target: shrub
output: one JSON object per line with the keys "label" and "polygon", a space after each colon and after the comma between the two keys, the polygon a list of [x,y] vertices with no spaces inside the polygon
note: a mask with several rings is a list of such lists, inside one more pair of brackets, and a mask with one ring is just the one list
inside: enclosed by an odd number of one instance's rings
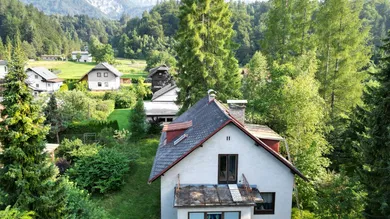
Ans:
{"label": "shrub", "polygon": [[142,138],[145,134],[147,129],[146,122],[146,116],[144,108],[143,100],[141,99],[139,100],[138,100],[133,112],[130,116],[129,120],[130,122],[130,126],[131,136],[133,139],[137,139]]}
{"label": "shrub", "polygon": [[114,130],[111,128],[104,128],[106,129],[102,129],[98,136],[97,141],[98,139],[99,144],[111,147],[116,145],[117,141],[115,140],[113,136],[114,134]]}
{"label": "shrub", "polygon": [[68,174],[73,181],[77,183],[77,185],[91,192],[96,192],[105,193],[109,191],[115,190],[120,188],[123,183],[123,179],[124,175],[129,169],[129,164],[130,160],[124,155],[120,152],[114,149],[106,148],[102,148],[98,153],[93,156],[88,156],[81,159],[77,160],[72,168],[67,171]]}
{"label": "shrub", "polygon": [[91,121],[78,122],[74,122],[67,127],[67,129],[61,134],[73,134],[92,133],[98,133],[105,128],[111,128],[118,131],[119,127],[118,123],[116,120],[112,121],[103,121],[89,120]]}
{"label": "shrub", "polygon": [[30,211],[30,212],[19,211],[19,210],[15,208],[11,208],[11,206],[8,206],[5,210],[1,210],[0,213],[0,218],[3,219],[30,219],[34,218],[34,212]]}
{"label": "shrub", "polygon": [[295,219],[318,219],[318,218],[315,214],[310,212],[311,211],[304,210],[300,210],[296,208],[293,208],[292,211],[292,217],[290,218]]}
{"label": "shrub", "polygon": [[73,183],[68,180],[65,186],[67,196],[66,198],[67,200],[65,208],[66,219],[88,218],[95,219],[100,219],[100,218],[104,219],[109,217],[105,211],[94,204],[90,199],[90,197],[87,191],[77,188],[74,183]]}
{"label": "shrub", "polygon": [[83,143],[80,139],[72,140],[64,139],[61,143],[57,150],[57,157],[61,157],[67,160],[68,161],[73,162],[84,157],[92,156],[98,153],[98,152],[100,148],[101,147],[95,144],[83,144]]}

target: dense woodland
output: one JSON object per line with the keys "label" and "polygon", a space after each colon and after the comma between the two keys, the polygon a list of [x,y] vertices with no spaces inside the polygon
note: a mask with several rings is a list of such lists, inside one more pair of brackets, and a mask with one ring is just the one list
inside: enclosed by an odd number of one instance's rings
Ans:
{"label": "dense woodland", "polygon": [[[184,0],[179,4],[175,1],[162,2],[138,18],[125,15],[118,21],[92,19],[86,16],[46,16],[30,6],[23,6],[15,0],[1,0],[6,3],[0,5],[0,23],[3,52],[0,58],[13,58],[11,65],[11,77],[23,79],[22,67],[23,57],[35,58],[42,54],[68,54],[73,49],[80,49],[89,44],[94,53],[101,53],[102,61],[110,61],[115,50],[116,56],[137,59],[146,59],[149,67],[164,63],[174,68],[177,85],[180,87],[179,100],[185,110],[205,95],[208,88],[216,90],[221,101],[232,98],[244,98],[248,100],[247,119],[250,123],[266,124],[286,138],[290,150],[282,150],[283,155],[291,154],[291,162],[311,180],[307,182],[296,178],[293,218],[387,218],[390,213],[389,162],[390,96],[390,2],[386,0],[328,0],[324,1],[296,0],[273,0],[248,4],[237,2]],[[19,111],[32,120],[27,122],[43,125],[35,107],[32,113],[23,109],[32,103],[23,86],[18,83],[9,83],[6,104],[12,107],[5,113],[16,121],[20,120]],[[47,209],[34,208],[35,201],[30,205],[21,204],[23,211],[36,210],[40,216],[48,214]],[[41,143],[43,133],[27,132],[34,138],[25,145]],[[1,128],[0,141],[11,141],[12,135]],[[16,156],[17,142],[10,142],[9,157]],[[14,126],[16,134],[23,124],[6,120],[6,125]],[[0,181],[17,187],[7,174]],[[14,194],[5,203],[10,205],[17,199]],[[141,113],[142,101],[138,100],[135,109]],[[12,187],[1,188],[0,192],[12,193]],[[22,86],[16,99],[11,91],[17,90],[18,86]],[[138,130],[144,124],[135,122],[133,131]],[[53,186],[51,197],[60,190]],[[17,100],[27,103],[18,108]],[[31,156],[40,157],[36,151],[30,152]],[[239,67],[246,68],[242,75]],[[4,163],[10,161],[0,157]],[[134,120],[143,121],[135,116]],[[39,185],[36,191],[42,191]]]}

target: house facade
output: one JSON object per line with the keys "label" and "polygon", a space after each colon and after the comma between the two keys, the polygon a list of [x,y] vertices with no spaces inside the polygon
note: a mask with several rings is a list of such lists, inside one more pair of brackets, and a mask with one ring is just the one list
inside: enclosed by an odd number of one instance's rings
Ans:
{"label": "house facade", "polygon": [[[92,55],[87,51],[73,51],[72,54],[72,60],[79,62],[92,62]],[[77,58],[78,55],[80,55],[80,59]]]}
{"label": "house facade", "polygon": [[170,74],[169,73],[169,67],[166,66],[166,65],[162,65],[160,66],[149,70],[149,74],[147,77],[150,81],[151,79],[152,86],[151,88],[153,93],[164,87],[172,82],[172,78]]}
{"label": "house facade", "polygon": [[86,81],[87,81],[89,90],[96,91],[101,91],[116,90],[120,88],[120,78],[123,74],[120,72],[115,68],[109,64],[107,63],[99,63],[85,75],[83,76],[81,80]]}
{"label": "house facade", "polygon": [[5,78],[5,76],[8,72],[7,61],[1,60],[0,61],[0,80]]}
{"label": "house facade", "polygon": [[63,61],[66,59],[61,55],[42,55],[41,58],[44,61]]}
{"label": "house facade", "polygon": [[165,86],[161,89],[155,92],[152,97],[151,101],[145,101],[144,104],[145,111],[147,120],[150,121],[166,123],[171,122],[178,116],[176,116],[179,111],[179,106],[175,102],[177,99],[179,89],[176,85],[172,83]]}
{"label": "house facade", "polygon": [[56,75],[47,69],[43,67],[33,67],[35,68],[30,68],[26,69],[27,77],[26,81],[25,81],[32,90],[34,95],[37,95],[42,92],[47,92],[51,93],[56,91],[59,90],[63,83],[63,79],[58,78]]}
{"label": "house facade", "polygon": [[[164,127],[150,176],[149,184],[161,177],[161,219],[286,219],[291,218],[292,197],[294,180],[294,173],[306,179],[292,164],[279,153],[279,142],[284,139],[267,126],[252,125],[250,129],[246,127],[242,115],[245,115],[243,101],[232,101],[227,108],[210,95],[201,100],[171,123]],[[264,141],[269,141],[273,147],[267,145]]]}

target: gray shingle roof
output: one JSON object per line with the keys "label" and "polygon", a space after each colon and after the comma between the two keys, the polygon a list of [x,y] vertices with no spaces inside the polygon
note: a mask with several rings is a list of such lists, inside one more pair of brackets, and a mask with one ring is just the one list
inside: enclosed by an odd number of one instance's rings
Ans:
{"label": "gray shingle roof", "polygon": [[287,166],[295,173],[305,179],[307,178],[301,173],[287,160],[253,135],[233,117],[226,112],[226,109],[217,101],[209,101],[208,96],[206,96],[184,113],[173,121],[171,124],[186,122],[192,120],[193,125],[184,131],[183,135],[187,133],[188,137],[176,144],[174,144],[175,140],[181,137],[181,135],[172,140],[172,141],[165,144],[166,132],[162,132],[159,145],[149,179],[149,182],[154,181],[164,173],[211,137],[219,130],[231,122],[254,140],[258,145],[262,147]]}
{"label": "gray shingle roof", "polygon": [[34,72],[39,75],[46,80],[51,80],[59,78],[53,73],[47,69],[43,67],[32,67],[34,68],[30,68],[26,70],[30,70]]}
{"label": "gray shingle roof", "polygon": [[165,86],[157,91],[153,94],[152,101],[168,92],[172,90],[173,89],[177,88],[177,85],[173,84],[169,84]]}
{"label": "gray shingle roof", "polygon": [[122,76],[122,73],[117,70],[116,68],[109,64],[105,62],[104,63],[100,63],[93,68],[90,72],[93,70],[108,70],[114,74],[119,77]]}
{"label": "gray shingle roof", "polygon": [[161,66],[156,67],[149,70],[149,75],[147,77],[149,78],[153,76],[156,72],[161,71],[169,71],[169,67],[165,65],[161,65]]}

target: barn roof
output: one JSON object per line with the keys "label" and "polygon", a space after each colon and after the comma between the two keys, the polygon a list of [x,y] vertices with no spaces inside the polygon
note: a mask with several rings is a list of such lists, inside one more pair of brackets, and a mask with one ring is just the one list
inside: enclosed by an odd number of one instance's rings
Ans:
{"label": "barn roof", "polygon": [[245,127],[232,116],[231,116],[226,108],[216,100],[209,101],[208,96],[206,96],[194,105],[180,116],[174,120],[171,124],[189,122],[187,121],[192,121],[192,126],[187,129],[182,134],[188,136],[177,143],[175,140],[183,136],[179,136],[169,142],[166,142],[166,132],[162,132],[160,139],[160,143],[155,157],[154,162],[148,182],[152,182],[158,178],[172,167],[183,159],[228,124],[233,124],[254,140],[260,148],[262,147],[277,159],[289,168],[294,173],[305,179],[307,178],[286,159],[278,153],[276,152],[255,136]]}

